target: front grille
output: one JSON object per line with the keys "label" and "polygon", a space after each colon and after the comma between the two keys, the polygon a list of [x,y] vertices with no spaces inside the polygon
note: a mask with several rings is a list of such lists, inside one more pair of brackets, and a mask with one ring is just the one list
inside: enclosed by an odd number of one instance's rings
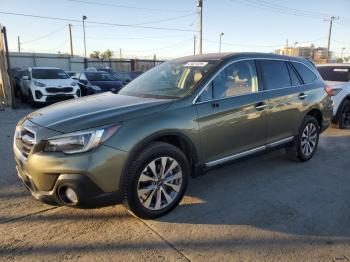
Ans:
{"label": "front grille", "polygon": [[71,87],[67,87],[59,88],[49,87],[51,88],[46,88],[46,92],[49,93],[69,93],[73,91],[73,88]]}
{"label": "front grille", "polygon": [[17,148],[25,158],[27,158],[35,144],[35,134],[34,132],[29,130],[22,127],[20,127],[16,132],[15,139],[15,143]]}

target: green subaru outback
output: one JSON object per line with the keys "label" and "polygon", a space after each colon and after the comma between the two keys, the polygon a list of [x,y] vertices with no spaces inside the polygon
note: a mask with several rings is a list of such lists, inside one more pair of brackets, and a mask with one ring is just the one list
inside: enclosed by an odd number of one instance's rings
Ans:
{"label": "green subaru outback", "polygon": [[228,53],[191,56],[168,61],[145,73],[127,85],[117,95],[110,92],[60,103],[38,110],[21,119],[17,125],[14,140],[14,150],[18,175],[34,197],[46,203],[76,207],[94,207],[123,203],[136,215],[143,218],[155,218],[171,211],[183,198],[189,179],[211,168],[239,159],[276,148],[285,147],[287,156],[293,160],[306,161],[313,157],[318,145],[319,134],[329,126],[332,115],[331,88],[326,86],[313,64],[307,60],[299,58],[255,53]]}

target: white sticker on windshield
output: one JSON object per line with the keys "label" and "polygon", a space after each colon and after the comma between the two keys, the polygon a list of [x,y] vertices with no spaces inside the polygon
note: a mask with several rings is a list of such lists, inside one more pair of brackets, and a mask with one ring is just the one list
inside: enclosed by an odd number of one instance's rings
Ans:
{"label": "white sticker on windshield", "polygon": [[344,69],[336,68],[332,71],[337,72],[347,72],[350,70],[348,69]]}
{"label": "white sticker on windshield", "polygon": [[203,67],[207,65],[209,63],[207,62],[189,62],[187,63],[186,63],[185,67]]}

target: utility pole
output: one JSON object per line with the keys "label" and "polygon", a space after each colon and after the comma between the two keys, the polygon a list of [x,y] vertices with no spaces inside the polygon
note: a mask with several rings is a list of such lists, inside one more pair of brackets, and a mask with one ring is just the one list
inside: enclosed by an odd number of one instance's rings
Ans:
{"label": "utility pole", "polygon": [[203,0],[198,0],[197,4],[199,15],[199,54],[202,54],[203,46],[202,44],[203,40],[202,35],[203,37],[202,26],[203,10]]}
{"label": "utility pole", "polygon": [[21,51],[21,45],[20,41],[20,37],[19,35],[17,39],[18,41],[18,53],[22,52]]}
{"label": "utility pole", "polygon": [[84,15],[82,18],[83,26],[84,43],[84,56],[86,59],[86,40],[85,25],[85,20],[88,18]]}
{"label": "utility pole", "polygon": [[193,54],[196,55],[196,35],[194,35],[194,43],[193,50]]}
{"label": "utility pole", "polygon": [[332,18],[331,16],[329,20],[330,22],[329,32],[328,39],[327,54],[327,63],[329,62],[330,56],[330,47],[331,37],[332,29],[333,21],[337,19],[336,17],[332,16]]}
{"label": "utility pole", "polygon": [[70,52],[72,58],[74,56],[73,49],[72,33],[72,26],[71,24],[67,25],[69,26],[69,32],[70,46]]}
{"label": "utility pole", "polygon": [[223,31],[222,33],[220,33],[219,47],[219,53],[221,53],[222,37],[224,35]]}

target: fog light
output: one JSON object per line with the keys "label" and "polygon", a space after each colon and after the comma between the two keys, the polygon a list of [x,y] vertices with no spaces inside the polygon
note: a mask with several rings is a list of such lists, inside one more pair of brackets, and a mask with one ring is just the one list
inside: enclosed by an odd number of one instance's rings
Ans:
{"label": "fog light", "polygon": [[36,89],[35,94],[36,99],[42,99],[40,98],[44,95],[40,92],[42,91],[37,90]]}
{"label": "fog light", "polygon": [[76,193],[72,188],[68,187],[67,187],[64,192],[64,193],[66,197],[72,204],[76,204],[78,202],[78,198]]}

